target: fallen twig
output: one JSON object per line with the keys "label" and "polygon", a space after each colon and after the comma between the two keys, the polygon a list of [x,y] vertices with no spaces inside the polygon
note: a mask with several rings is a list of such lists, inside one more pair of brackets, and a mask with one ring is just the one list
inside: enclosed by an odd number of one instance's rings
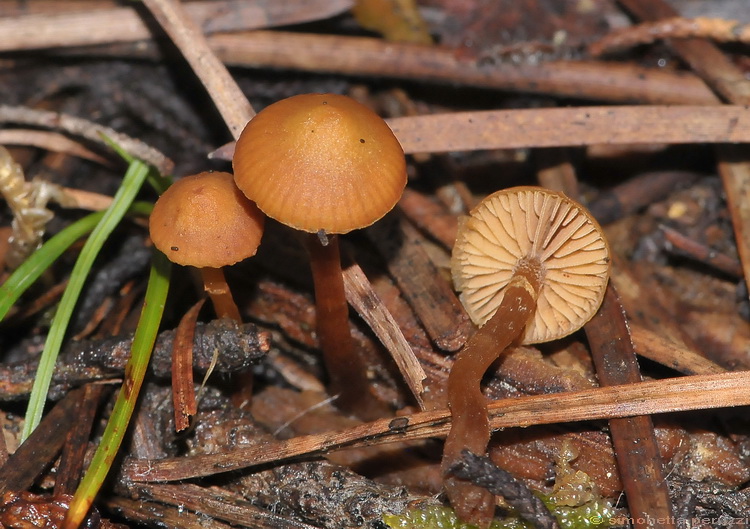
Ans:
{"label": "fallen twig", "polygon": [[535,528],[546,529],[559,529],[559,524],[539,497],[534,494],[529,488],[510,473],[494,465],[488,457],[480,456],[464,450],[460,461],[450,469],[450,472],[460,479],[468,480],[474,484],[487,490],[495,496],[500,496],[518,511],[520,517],[532,524]]}
{"label": "fallen twig", "polygon": [[[66,6],[55,12],[37,13],[28,15],[8,16],[0,19],[0,32],[3,36],[0,46],[0,51],[8,51],[92,45],[116,42],[130,42],[152,38],[152,32],[136,10],[130,6],[98,9],[72,10]],[[223,31],[234,31],[293,24],[323,19],[340,13],[351,7],[352,2],[347,0],[302,1],[293,6],[291,1],[257,3],[221,1],[203,1],[186,3],[185,10],[205,34]]]}
{"label": "fallen twig", "polygon": [[[705,375],[666,379],[565,393],[521,397],[492,402],[489,406],[491,425],[494,429],[611,418],[702,409],[750,405],[750,394],[746,391],[750,380],[750,370],[716,375]],[[166,481],[179,480],[288,461],[294,458],[320,456],[337,449],[446,436],[450,426],[450,413],[442,410],[388,419],[381,419],[342,431],[298,437],[283,441],[277,441],[234,450],[230,453],[221,453],[183,458],[174,458],[158,460],[130,460],[125,464],[124,475],[134,481]]]}
{"label": "fallen twig", "polygon": [[704,38],[722,42],[750,42],[750,24],[745,24],[739,21],[704,17],[689,18],[673,17],[652,22],[647,22],[613,32],[607,35],[589,46],[588,51],[590,55],[597,56],[618,51],[642,44],[648,44],[660,39],[677,38]]}
{"label": "fallen twig", "polygon": [[537,65],[504,63],[481,65],[477,61],[461,59],[453,49],[435,46],[386,42],[381,39],[259,30],[246,33],[211,35],[208,39],[210,45],[224,62],[238,66],[283,68],[317,72],[328,72],[347,75],[416,79],[422,82],[438,82],[533,93],[555,94],[559,96],[623,102],[638,101],[653,104],[710,104],[713,94],[693,76],[627,65],[593,61],[556,61]]}
{"label": "fallen twig", "polygon": [[196,23],[189,16],[181,4],[172,0],[143,0],[145,4],[163,28],[170,36],[203,84],[223,118],[236,141],[248,121],[254,116],[255,112],[230,73],[209,48],[203,33]]}
{"label": "fallen twig", "polygon": [[155,167],[162,174],[170,174],[174,166],[173,162],[159,151],[137,139],[127,136],[115,130],[84,119],[66,114],[18,106],[0,105],[0,123],[11,123],[48,128],[52,130],[65,132],[88,140],[97,144],[109,146],[106,140],[111,140],[126,152],[135,157]]}
{"label": "fallen twig", "polygon": [[[646,414],[629,417],[613,418],[609,420],[610,433],[616,456],[617,464],[634,526],[638,528],[650,527],[650,523],[642,521],[654,518],[664,520],[663,527],[673,527],[673,510],[654,428],[652,417]],[[640,382],[642,378],[624,311],[614,286],[610,283],[599,311],[584,328],[590,345],[598,380],[603,388]]]}
{"label": "fallen twig", "polygon": [[[701,143],[737,143],[750,142],[750,113],[746,106],[618,106],[532,109],[461,112],[393,118],[387,120],[407,154],[502,149],[599,145],[668,144]],[[212,158],[231,159],[234,144],[228,144],[210,155]]]}
{"label": "fallen twig", "polygon": [[424,411],[425,407],[422,395],[424,389],[423,382],[426,378],[426,374],[394,318],[374,291],[373,287],[361,269],[355,262],[345,267],[343,271],[345,292],[348,302],[367,323],[393,358],[420,408]]}

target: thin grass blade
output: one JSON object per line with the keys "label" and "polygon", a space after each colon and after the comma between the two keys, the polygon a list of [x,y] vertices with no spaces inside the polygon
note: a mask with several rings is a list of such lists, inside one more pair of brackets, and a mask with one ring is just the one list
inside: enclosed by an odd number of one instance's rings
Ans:
{"label": "thin grass blade", "polygon": [[85,244],[73,268],[69,281],[52,322],[41,357],[26,413],[22,439],[26,439],[38,424],[42,416],[48,390],[57,358],[72,314],[92,265],[108,237],[123,218],[150,171],[149,165],[135,159],[130,164],[128,169],[110,207],[106,210]]}
{"label": "thin grass blade", "polygon": [[93,502],[109,470],[128,427],[146,371],[159,328],[169,287],[169,279],[171,264],[161,252],[155,252],[153,260],[143,307],[133,341],[130,358],[125,368],[125,378],[104,432],[101,442],[93,456],[92,461],[71,502],[62,529],[75,529],[81,524]]}

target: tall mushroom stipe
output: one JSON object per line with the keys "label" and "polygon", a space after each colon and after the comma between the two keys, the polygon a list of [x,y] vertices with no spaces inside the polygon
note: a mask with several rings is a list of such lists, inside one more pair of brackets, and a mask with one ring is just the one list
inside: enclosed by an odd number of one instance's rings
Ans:
{"label": "tall mushroom stipe", "polygon": [[[460,225],[451,261],[453,280],[461,300],[473,321],[481,327],[458,355],[448,379],[448,397],[453,422],[444,448],[443,467],[445,472],[460,459],[461,450],[467,449],[476,454],[485,454],[490,437],[487,400],[481,392],[480,383],[489,366],[510,346],[551,341],[575,332],[591,319],[602,302],[610,269],[609,248],[599,225],[584,208],[561,193],[534,187],[519,187],[499,191],[485,198]],[[445,485],[448,497],[460,518],[483,527],[488,526],[493,516],[495,501],[490,492],[448,475]]]}

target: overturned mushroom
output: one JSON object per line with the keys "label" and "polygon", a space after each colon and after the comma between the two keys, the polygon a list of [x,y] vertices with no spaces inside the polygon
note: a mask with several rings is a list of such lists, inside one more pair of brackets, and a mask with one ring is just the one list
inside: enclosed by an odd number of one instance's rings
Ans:
{"label": "overturned mushroom", "polygon": [[[575,332],[593,317],[603,298],[609,272],[609,249],[600,227],[584,208],[560,193],[533,187],[518,187],[497,192],[484,199],[461,224],[453,252],[452,275],[462,302],[473,321],[481,327],[458,355],[448,379],[448,398],[452,415],[452,425],[444,448],[443,467],[446,471],[460,459],[462,450],[467,449],[476,454],[484,454],[490,437],[487,402],[480,389],[481,379],[491,364],[511,345],[530,344],[554,340]],[[459,517],[485,528],[492,519],[495,498],[487,491],[454,477],[447,477],[446,492]]]}

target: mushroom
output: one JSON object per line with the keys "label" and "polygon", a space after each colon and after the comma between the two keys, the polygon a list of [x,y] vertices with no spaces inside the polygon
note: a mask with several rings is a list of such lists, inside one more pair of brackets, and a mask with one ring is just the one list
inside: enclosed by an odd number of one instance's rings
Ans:
{"label": "mushroom", "polygon": [[[500,191],[486,197],[461,223],[453,251],[451,266],[455,286],[470,317],[480,328],[457,356],[449,376],[447,391],[452,420],[443,455],[443,469],[446,474],[465,448],[477,454],[485,454],[490,436],[487,402],[480,389],[480,382],[487,369],[510,346],[551,341],[575,332],[593,317],[603,299],[610,269],[609,248],[599,225],[584,208],[561,193],[534,187],[518,187]],[[451,476],[446,479],[446,492],[460,519],[485,527],[491,522],[495,498],[485,490]]]}
{"label": "mushroom", "polygon": [[222,268],[236,263],[255,254],[261,240],[265,218],[258,208],[237,189],[231,174],[223,172],[205,172],[182,178],[169,187],[159,198],[155,204],[149,220],[149,230],[154,245],[174,263],[199,268],[207,292],[219,318],[228,317],[240,323],[240,314],[227,283]]}
{"label": "mushroom", "polygon": [[407,180],[404,152],[395,136],[383,119],[365,106],[346,96],[331,94],[302,94],[279,101],[260,111],[246,126],[236,144],[233,162],[236,185],[267,215],[286,225],[308,233],[307,246],[310,256],[316,302],[316,327],[333,394],[338,394],[337,404],[340,408],[365,414],[364,404],[367,384],[366,370],[355,354],[348,321],[348,308],[345,297],[337,235],[371,225],[393,208],[401,196]]}

